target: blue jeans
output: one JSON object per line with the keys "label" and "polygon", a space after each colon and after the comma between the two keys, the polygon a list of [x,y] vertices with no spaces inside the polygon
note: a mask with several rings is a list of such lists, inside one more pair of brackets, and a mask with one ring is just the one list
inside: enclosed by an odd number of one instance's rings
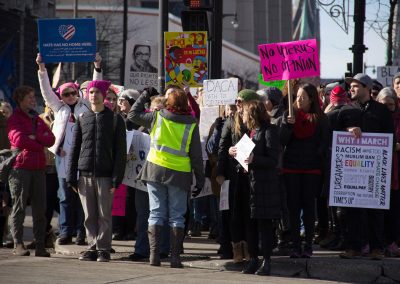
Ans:
{"label": "blue jeans", "polygon": [[[143,256],[148,257],[150,252],[147,230],[148,232],[149,207],[149,195],[148,193],[138,189],[134,189],[136,190],[135,197],[135,203],[137,214],[137,218],[136,222],[137,226],[137,235],[135,243],[135,253],[139,254]],[[169,226],[164,225],[161,233],[161,237],[160,252],[162,253],[169,254],[170,246],[169,237],[170,239],[169,230]]]}
{"label": "blue jeans", "polygon": [[[59,222],[59,233],[60,237],[67,237],[72,236],[75,231],[80,236],[85,236],[84,218],[84,214],[81,202],[78,194],[72,190],[67,188],[66,179],[64,178],[58,178],[59,186],[58,191],[58,195],[60,207]],[[56,155],[56,167],[58,171],[60,165],[61,159],[60,157]]]}
{"label": "blue jeans", "polygon": [[149,203],[150,207],[149,226],[156,225],[162,226],[168,221],[170,227],[174,227],[185,228],[185,215],[187,208],[187,200],[188,192],[185,190],[178,187],[159,183],[157,182],[147,182],[147,186],[149,194]]}

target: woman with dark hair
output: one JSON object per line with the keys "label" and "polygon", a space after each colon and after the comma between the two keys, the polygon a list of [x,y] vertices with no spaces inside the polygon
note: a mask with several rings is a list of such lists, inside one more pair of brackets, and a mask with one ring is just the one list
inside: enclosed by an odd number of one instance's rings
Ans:
{"label": "woman with dark hair", "polygon": [[[255,147],[245,163],[249,164],[247,174],[250,187],[249,199],[247,201],[249,208],[250,218],[245,224],[246,230],[246,237],[250,259],[242,272],[246,274],[270,275],[270,257],[272,253],[273,236],[274,232],[273,220],[278,220],[280,217],[280,197],[279,180],[277,171],[279,151],[279,140],[277,128],[271,124],[265,107],[264,103],[259,101],[251,101],[244,104],[243,111],[243,122],[248,130],[248,134],[255,144]],[[261,242],[263,261],[262,265],[258,270],[258,251],[259,237]]]}
{"label": "woman with dark hair", "polygon": [[27,256],[31,253],[25,247],[23,243],[23,225],[25,217],[25,210],[29,198],[32,207],[33,229],[36,245],[35,256],[49,257],[50,255],[45,249],[45,243],[46,219],[45,215],[46,205],[46,188],[45,177],[46,159],[44,149],[46,147],[51,147],[55,141],[55,137],[49,128],[35,110],[36,106],[36,101],[34,89],[28,86],[22,86],[15,89],[13,98],[18,107],[8,121],[7,130],[11,148],[20,150],[9,176],[9,184],[13,202],[13,206],[11,216],[11,230],[14,241],[14,255]]}
{"label": "woman with dark hair", "polygon": [[[312,244],[314,236],[315,216],[315,199],[322,185],[322,173],[324,164],[324,160],[329,143],[329,123],[325,115],[320,108],[317,89],[312,84],[304,84],[299,87],[294,105],[294,116],[290,117],[287,112],[285,113],[280,131],[280,137],[282,145],[285,146],[283,157],[283,165],[282,170],[287,192],[287,199],[293,246],[291,258],[296,258],[303,257],[308,258],[312,256]],[[301,248],[300,227],[300,214],[303,210],[303,221],[305,228],[305,240],[306,242],[303,253]]]}
{"label": "woman with dark hair", "polygon": [[185,221],[184,214],[186,214],[188,193],[191,187],[193,175],[193,170],[196,180],[196,189],[195,193],[199,193],[204,184],[203,163],[198,126],[195,119],[190,114],[187,95],[181,89],[174,89],[169,92],[166,101],[166,108],[149,113],[145,111],[145,104],[150,102],[151,92],[143,92],[130,111],[128,117],[131,121],[150,129],[151,145],[147,160],[136,179],[146,181],[149,197],[150,211],[148,233],[150,248],[150,265],[160,266],[160,240],[162,227],[165,221],[169,220],[171,236],[171,268],[182,268],[180,256],[184,234]]}

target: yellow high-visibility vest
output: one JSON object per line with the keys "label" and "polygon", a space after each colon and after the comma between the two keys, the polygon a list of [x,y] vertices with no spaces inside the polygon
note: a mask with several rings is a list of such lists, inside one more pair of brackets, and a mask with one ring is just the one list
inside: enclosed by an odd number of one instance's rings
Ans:
{"label": "yellow high-visibility vest", "polygon": [[189,124],[179,123],[163,118],[157,111],[156,121],[150,133],[151,141],[150,150],[146,160],[160,166],[174,170],[184,172],[191,172],[191,162],[188,154],[194,128],[196,124],[195,123]]}

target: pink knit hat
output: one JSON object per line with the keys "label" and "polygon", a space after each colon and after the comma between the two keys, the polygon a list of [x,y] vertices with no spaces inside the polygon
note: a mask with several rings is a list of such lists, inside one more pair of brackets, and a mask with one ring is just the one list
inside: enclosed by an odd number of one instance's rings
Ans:
{"label": "pink knit hat", "polygon": [[59,85],[58,92],[61,95],[65,89],[70,88],[74,89],[77,93],[78,91],[79,85],[76,84],[72,82],[67,82],[69,83],[65,83],[60,86]]}
{"label": "pink knit hat", "polygon": [[94,87],[99,89],[101,92],[103,96],[103,99],[105,99],[107,94],[107,90],[108,90],[111,84],[111,82],[110,81],[100,80],[93,80],[95,81],[91,81],[87,86],[87,90],[89,94],[90,90],[90,89]]}

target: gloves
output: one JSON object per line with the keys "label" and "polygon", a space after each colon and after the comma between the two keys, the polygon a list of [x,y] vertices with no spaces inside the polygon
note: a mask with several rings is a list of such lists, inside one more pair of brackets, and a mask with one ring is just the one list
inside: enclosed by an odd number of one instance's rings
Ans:
{"label": "gloves", "polygon": [[158,96],[159,94],[157,90],[155,88],[151,87],[147,87],[142,90],[145,91],[148,93],[149,97]]}
{"label": "gloves", "polygon": [[203,188],[198,188],[197,185],[194,189],[193,191],[192,189],[192,195],[191,193],[192,198],[195,198],[196,197],[201,193],[202,189]]}

